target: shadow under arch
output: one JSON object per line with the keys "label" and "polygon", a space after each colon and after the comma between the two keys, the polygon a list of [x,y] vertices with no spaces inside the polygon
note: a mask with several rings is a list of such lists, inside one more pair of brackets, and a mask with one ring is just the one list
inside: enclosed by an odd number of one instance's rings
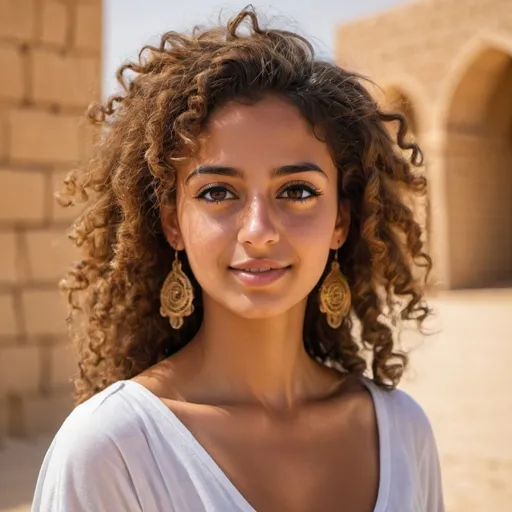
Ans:
{"label": "shadow under arch", "polygon": [[447,206],[447,221],[449,252],[450,288],[468,288],[502,286],[512,283],[512,41],[505,42],[498,38],[481,38],[469,43],[457,61],[446,88],[447,94],[442,112],[445,137],[443,152]]}

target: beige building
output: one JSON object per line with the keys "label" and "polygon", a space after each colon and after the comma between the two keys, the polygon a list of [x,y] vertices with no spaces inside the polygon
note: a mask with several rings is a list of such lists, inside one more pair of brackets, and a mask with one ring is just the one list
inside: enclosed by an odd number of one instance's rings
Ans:
{"label": "beige building", "polygon": [[[27,438],[54,432],[71,409],[69,377],[76,369],[66,336],[64,301],[55,285],[73,255],[64,233],[76,212],[59,208],[51,195],[68,169],[87,155],[92,135],[82,116],[89,102],[100,97],[101,69],[101,0],[0,0],[0,239],[0,456],[2,439]],[[412,3],[338,28],[336,47],[338,62],[372,77],[387,92],[380,99],[406,111],[415,135],[426,152],[430,191],[426,218],[429,246],[435,257],[435,278],[440,289],[509,287],[512,280],[512,0],[428,0]],[[439,437],[449,498],[453,511],[505,511],[499,506],[488,506],[493,496],[512,504],[512,445],[510,439],[512,409],[506,379],[512,360],[512,351],[506,343],[512,341],[512,296],[504,289],[466,298],[449,292],[440,304],[446,313],[444,341],[418,356],[418,375],[425,377],[411,389],[428,410]],[[467,392],[466,374],[479,381],[479,393]],[[492,319],[492,328],[483,325],[477,314]],[[482,506],[474,505],[477,494]],[[486,347],[479,345],[486,335]]]}
{"label": "beige building", "polygon": [[87,125],[81,119],[90,101],[99,97],[101,77],[101,0],[0,0],[0,317],[0,439],[6,435],[17,436],[54,430],[70,410],[69,376],[75,367],[67,342],[64,301],[57,289],[56,283],[73,257],[65,232],[75,212],[58,207],[53,198],[53,191],[59,187],[61,179],[74,163],[85,156],[90,138]]}
{"label": "beige building", "polygon": [[512,0],[426,0],[405,5],[339,27],[336,34],[336,58],[339,63],[372,78],[382,89],[375,91],[382,103],[401,109],[407,116],[415,136],[426,153],[426,169],[429,180],[429,202],[426,214],[429,248],[435,260],[434,281],[442,291],[430,301],[437,314],[433,327],[440,334],[424,340],[423,346],[413,354],[412,370],[402,384],[426,408],[434,427],[440,451],[448,511],[504,512],[512,509],[512,404],[508,370],[512,361]]}
{"label": "beige building", "polygon": [[375,80],[392,101],[401,100],[407,111],[418,139],[427,154],[427,168],[430,181],[430,204],[428,217],[430,248],[435,258],[437,284],[445,288],[466,288],[500,286],[512,280],[512,0],[428,0],[402,6],[339,28],[336,43],[337,61],[359,71]]}

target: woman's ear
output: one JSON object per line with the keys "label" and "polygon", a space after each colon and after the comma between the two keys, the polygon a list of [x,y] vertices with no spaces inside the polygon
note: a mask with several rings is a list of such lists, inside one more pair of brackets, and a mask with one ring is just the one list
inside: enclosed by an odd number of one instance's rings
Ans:
{"label": "woman's ear", "polygon": [[171,247],[177,250],[182,250],[184,247],[183,241],[177,215],[177,207],[173,204],[163,204],[160,209],[160,218],[164,235]]}
{"label": "woman's ear", "polygon": [[339,249],[345,242],[347,238],[350,226],[351,216],[351,205],[350,200],[345,198],[340,201],[339,204],[337,217],[330,248],[333,250]]}

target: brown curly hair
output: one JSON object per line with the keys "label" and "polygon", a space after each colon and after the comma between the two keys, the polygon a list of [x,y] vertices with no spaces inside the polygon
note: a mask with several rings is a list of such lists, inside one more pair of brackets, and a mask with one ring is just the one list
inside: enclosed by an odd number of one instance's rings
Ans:
{"label": "brown curly hair", "polygon": [[339,197],[350,197],[351,221],[348,237],[338,256],[352,293],[352,313],[337,330],[329,327],[318,306],[317,287],[309,294],[303,332],[305,347],[311,358],[355,375],[363,375],[370,360],[374,382],[387,390],[397,386],[408,360],[405,353],[397,348],[396,321],[415,320],[420,326],[430,312],[423,299],[424,280],[431,268],[431,260],[423,248],[422,231],[405,196],[425,193],[426,181],[419,171],[423,156],[417,144],[407,140],[407,121],[400,113],[383,113],[362,83],[366,78],[315,57],[313,46],[303,37],[289,31],[262,28],[253,8],[246,8],[224,25],[208,29],[194,28],[190,34],[169,32],[162,36],[159,47],[145,46],[136,61],[121,66],[116,75],[123,92],[89,108],[88,119],[100,126],[101,133],[90,160],[69,174],[58,199],[64,207],[84,200],[88,204],[71,229],[70,238],[83,252],[83,258],[74,264],[61,284],[70,305],[69,323],[78,352],[80,374],[75,383],[78,404],[118,380],[128,379],[180,349],[192,339],[202,322],[202,297],[185,256],[182,262],[195,287],[195,310],[178,332],[159,313],[159,291],[173,261],[173,252],[163,233],[160,218],[161,204],[174,199],[175,164],[198,151],[198,136],[214,109],[228,100],[257,101],[267,94],[276,94],[294,103],[312,126],[320,126],[339,173]]}

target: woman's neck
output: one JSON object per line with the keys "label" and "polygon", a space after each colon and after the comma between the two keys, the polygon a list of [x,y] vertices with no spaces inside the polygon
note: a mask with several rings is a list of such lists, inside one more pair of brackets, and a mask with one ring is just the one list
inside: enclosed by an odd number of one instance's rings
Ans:
{"label": "woman's neck", "polygon": [[221,306],[206,299],[204,306],[205,313],[203,323],[194,340],[177,355],[176,363],[186,357],[189,377],[193,375],[192,394],[210,403],[231,403],[258,404],[270,409],[291,409],[301,403],[329,393],[339,380],[337,373],[316,362],[305,352],[302,329],[306,305],[304,301],[282,315],[263,319],[246,319],[235,315]]}

